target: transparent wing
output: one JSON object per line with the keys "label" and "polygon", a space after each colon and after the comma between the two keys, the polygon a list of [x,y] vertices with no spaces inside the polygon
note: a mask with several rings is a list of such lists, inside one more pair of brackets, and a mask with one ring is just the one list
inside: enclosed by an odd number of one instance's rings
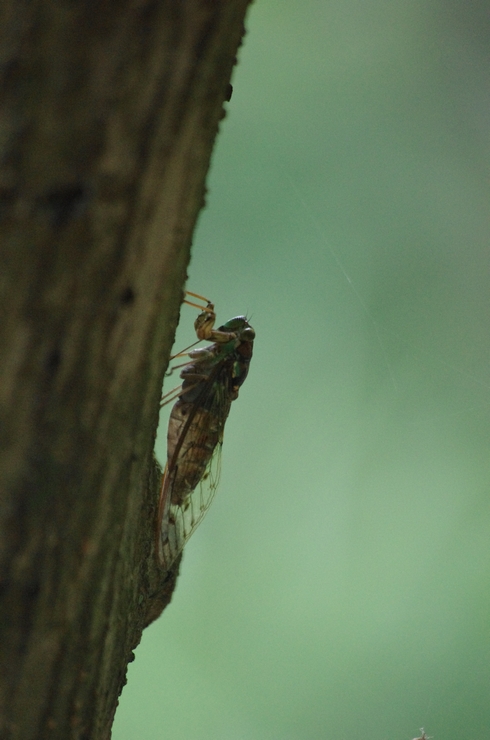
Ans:
{"label": "transparent wing", "polygon": [[161,498],[164,508],[159,540],[159,546],[160,560],[165,570],[169,569],[183,549],[186,543],[204,517],[211,504],[218,486],[221,469],[221,457],[222,443],[219,441],[198,485],[181,504],[171,504],[171,477],[167,465],[162,480],[162,491]]}
{"label": "transparent wing", "polygon": [[169,423],[168,444],[169,448],[167,465],[162,480],[158,518],[159,526],[158,549],[161,563],[166,570],[170,567],[182,550],[186,542],[202,520],[211,503],[219,481],[221,465],[221,453],[224,425],[230,409],[231,399],[227,379],[227,368],[218,368],[211,378],[204,383],[202,390],[194,402],[177,402],[172,410]]}

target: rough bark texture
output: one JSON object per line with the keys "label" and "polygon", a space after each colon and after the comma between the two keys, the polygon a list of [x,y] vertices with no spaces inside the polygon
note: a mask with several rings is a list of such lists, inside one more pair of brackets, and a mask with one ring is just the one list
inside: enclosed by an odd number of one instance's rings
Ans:
{"label": "rough bark texture", "polygon": [[193,228],[204,197],[204,180],[243,25],[248,0],[32,0],[4,0],[0,11],[2,108],[0,125],[0,547],[0,737],[5,740],[48,738],[107,738],[132,651],[146,626],[170,600],[178,566],[170,573],[159,572],[153,556],[154,524],[159,472],[152,455],[162,380],[175,330]]}

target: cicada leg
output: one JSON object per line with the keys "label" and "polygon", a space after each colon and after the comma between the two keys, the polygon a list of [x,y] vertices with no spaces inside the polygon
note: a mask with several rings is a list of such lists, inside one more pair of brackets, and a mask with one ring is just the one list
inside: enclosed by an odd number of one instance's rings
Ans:
{"label": "cicada leg", "polygon": [[216,315],[214,311],[214,305],[210,300],[205,297],[190,291],[186,291],[185,296],[191,296],[206,303],[205,307],[199,304],[188,300],[185,297],[183,302],[193,307],[198,308],[201,312],[194,323],[195,330],[199,341],[205,340],[218,341],[223,341],[223,340],[215,337],[216,332],[212,329],[216,320]]}
{"label": "cicada leg", "polygon": [[214,309],[214,304],[206,298],[198,294],[186,290],[186,294],[206,302],[206,306],[201,306],[185,299],[184,302],[188,305],[201,309],[201,312],[194,322],[195,329],[198,340],[216,342],[221,344],[226,343],[236,337],[236,333],[232,331],[224,331],[222,328],[217,330],[213,328],[216,320],[216,315]]}
{"label": "cicada leg", "polygon": [[160,402],[160,408],[161,408],[177,398],[182,391],[182,385],[176,387],[162,396]]}
{"label": "cicada leg", "polygon": [[[215,322],[214,304],[206,298],[198,294],[186,290],[185,295],[189,295],[203,301],[207,304],[204,307],[196,303],[184,299],[183,303],[198,309],[202,312],[195,323],[199,321],[199,325],[206,323],[212,327]],[[189,350],[205,337],[202,337],[196,327],[196,333],[198,337],[197,341],[193,343],[175,355],[170,357],[170,361],[187,354]]]}
{"label": "cicada leg", "polygon": [[[166,405],[180,396],[183,390],[183,386],[181,385],[176,387],[161,397],[160,408],[162,408]],[[196,381],[192,384],[186,385],[185,392],[187,393],[197,387],[201,381],[203,376],[195,375]],[[188,376],[188,380],[189,378],[192,376]]]}
{"label": "cicada leg", "polygon": [[184,298],[184,303],[193,307],[198,308],[201,312],[214,313],[214,304],[208,299],[198,294],[189,291],[185,291],[185,295],[188,296],[188,295],[198,299],[202,301],[206,304],[205,306],[189,301]]}

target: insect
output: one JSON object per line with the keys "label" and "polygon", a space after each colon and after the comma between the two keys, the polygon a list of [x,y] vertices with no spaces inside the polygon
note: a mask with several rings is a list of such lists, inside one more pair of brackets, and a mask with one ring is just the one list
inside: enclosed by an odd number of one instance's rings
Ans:
{"label": "insect", "polygon": [[219,458],[223,437],[224,426],[232,403],[238,396],[239,390],[247,376],[252,355],[255,332],[243,315],[233,318],[214,330],[216,318],[213,302],[197,294],[188,292],[185,294],[206,302],[204,306],[185,300],[186,304],[202,309],[193,324],[199,341],[208,339],[212,344],[187,352],[190,362],[183,364],[180,375],[183,385],[162,397],[162,406],[178,398],[170,414],[167,437],[167,461],[161,485],[157,525],[157,550],[160,563],[167,570],[177,557],[209,507],[219,480]]}

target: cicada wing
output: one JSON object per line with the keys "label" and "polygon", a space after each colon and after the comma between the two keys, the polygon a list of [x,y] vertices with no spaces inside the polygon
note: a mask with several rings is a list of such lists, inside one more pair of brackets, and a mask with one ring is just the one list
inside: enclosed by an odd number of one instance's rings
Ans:
{"label": "cicada wing", "polygon": [[[189,410],[186,421],[182,426],[177,445],[177,453],[172,455],[166,467],[162,480],[159,510],[159,541],[158,546],[161,564],[168,570],[182,550],[184,546],[203,518],[211,503],[219,481],[221,466],[221,452],[224,425],[230,409],[231,400],[227,384],[220,381],[217,373],[213,380]],[[181,494],[183,483],[190,480],[194,489]]]}
{"label": "cicada wing", "polygon": [[221,462],[221,442],[216,448],[200,482],[192,492],[182,504],[169,504],[167,520],[162,522],[160,545],[161,561],[167,571],[181,552],[183,548],[202,520],[210,506],[215,494],[219,481]]}
{"label": "cicada wing", "polygon": [[176,559],[182,548],[180,545],[180,538],[177,530],[171,521],[170,516],[171,484],[171,477],[169,473],[169,468],[167,463],[162,478],[159,503],[158,518],[157,548],[160,561],[167,571],[170,566]]}

